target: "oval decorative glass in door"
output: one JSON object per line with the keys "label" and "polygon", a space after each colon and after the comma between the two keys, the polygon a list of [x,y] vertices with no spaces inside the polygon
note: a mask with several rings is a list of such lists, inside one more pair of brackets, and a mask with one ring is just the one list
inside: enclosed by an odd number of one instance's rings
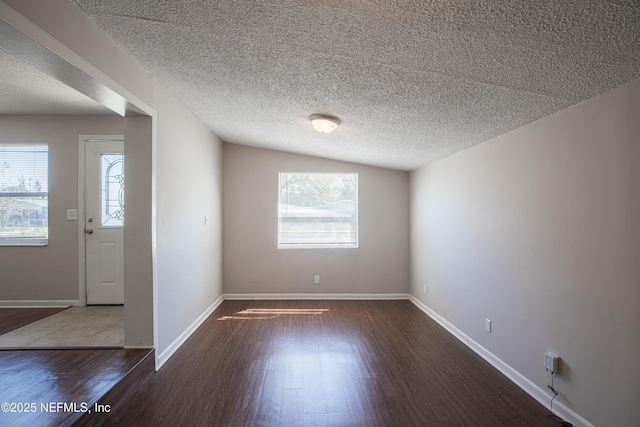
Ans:
{"label": "oval decorative glass in door", "polygon": [[101,225],[105,227],[122,227],[124,224],[124,154],[100,154],[101,160],[100,159],[101,170]]}

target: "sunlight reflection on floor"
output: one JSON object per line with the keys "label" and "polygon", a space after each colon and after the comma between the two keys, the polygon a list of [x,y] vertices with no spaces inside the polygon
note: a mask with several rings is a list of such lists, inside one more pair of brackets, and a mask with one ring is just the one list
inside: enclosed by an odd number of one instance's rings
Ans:
{"label": "sunlight reflection on floor", "polygon": [[218,320],[264,320],[276,318],[282,315],[320,315],[330,310],[328,309],[262,309],[246,309],[238,312],[231,316],[224,316],[217,319]]}

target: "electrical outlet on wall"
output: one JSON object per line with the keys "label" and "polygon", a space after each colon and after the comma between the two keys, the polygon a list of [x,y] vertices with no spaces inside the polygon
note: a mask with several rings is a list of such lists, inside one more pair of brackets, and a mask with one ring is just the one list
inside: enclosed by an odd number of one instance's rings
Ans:
{"label": "electrical outlet on wall", "polygon": [[314,275],[314,284],[320,284],[320,275]]}
{"label": "electrical outlet on wall", "polygon": [[490,319],[485,319],[485,330],[490,333],[491,333],[492,327],[492,323]]}
{"label": "electrical outlet on wall", "polygon": [[427,291],[427,286],[425,283],[424,288],[424,292],[426,295]]}
{"label": "electrical outlet on wall", "polygon": [[547,372],[551,372],[553,374],[557,374],[559,371],[559,357],[554,354],[550,352],[545,352],[544,357],[544,365],[545,369]]}

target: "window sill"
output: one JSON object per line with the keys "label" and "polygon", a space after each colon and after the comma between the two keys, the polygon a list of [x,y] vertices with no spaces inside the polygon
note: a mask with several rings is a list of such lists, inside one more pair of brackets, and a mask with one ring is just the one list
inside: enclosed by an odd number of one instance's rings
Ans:
{"label": "window sill", "polygon": [[278,249],[357,249],[359,244],[352,244],[348,245],[340,244],[323,244],[325,245],[319,244],[278,244]]}
{"label": "window sill", "polygon": [[35,247],[46,246],[48,245],[48,239],[37,239],[35,238],[31,239],[24,238],[20,239],[0,239],[0,247],[14,247],[31,246]]}

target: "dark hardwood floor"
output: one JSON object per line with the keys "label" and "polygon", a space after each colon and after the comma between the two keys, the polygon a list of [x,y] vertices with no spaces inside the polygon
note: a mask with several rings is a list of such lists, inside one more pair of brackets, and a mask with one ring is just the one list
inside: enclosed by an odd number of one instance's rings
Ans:
{"label": "dark hardwood floor", "polygon": [[[0,350],[0,426],[54,426],[67,425],[82,416],[83,403],[90,407],[111,388],[122,379],[149,354],[153,354],[153,350],[95,349],[75,349],[71,350]],[[69,405],[66,408],[58,403]]]}
{"label": "dark hardwood floor", "polygon": [[67,308],[0,308],[0,335],[11,331],[34,322],[59,312]]}
{"label": "dark hardwood floor", "polygon": [[108,414],[92,414],[81,419],[78,425],[141,426],[490,426],[558,426],[557,422],[547,418],[548,411],[491,366],[439,326],[409,301],[225,301],[174,355],[127,403],[119,404]]}

